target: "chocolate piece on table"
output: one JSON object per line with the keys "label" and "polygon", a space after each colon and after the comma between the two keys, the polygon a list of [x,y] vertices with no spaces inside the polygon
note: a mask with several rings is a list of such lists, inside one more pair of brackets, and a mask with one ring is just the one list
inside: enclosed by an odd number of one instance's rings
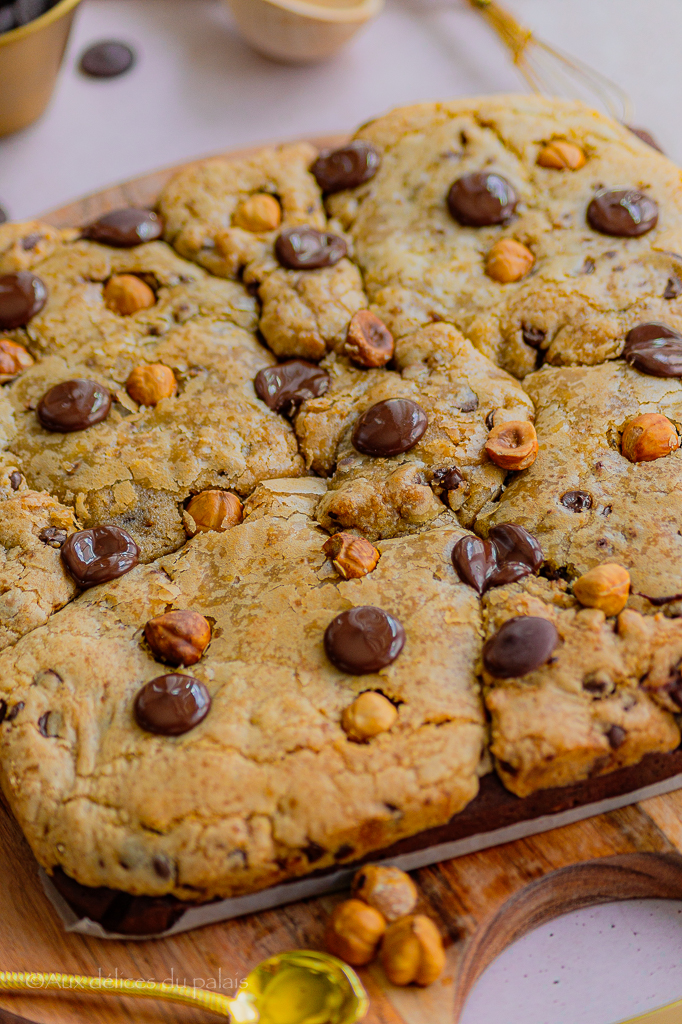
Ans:
{"label": "chocolate piece on table", "polygon": [[381,161],[381,154],[371,143],[361,140],[354,140],[347,145],[337,149],[322,152],[312,166],[311,171],[322,191],[327,194],[359,186],[373,177],[378,171]]}
{"label": "chocolate piece on table", "polygon": [[402,651],[405,641],[405,634],[401,623],[382,609],[372,606],[360,606],[341,613],[328,626],[324,635],[324,644],[327,657],[340,671],[358,675],[377,672],[393,662]]}
{"label": "chocolate piece on table", "polygon": [[333,266],[346,256],[347,248],[345,240],[340,236],[327,232],[323,232],[311,227],[304,227],[285,228],[279,235],[275,243],[275,253],[281,265],[288,269],[315,269]]}
{"label": "chocolate piece on table", "polygon": [[662,154],[663,150],[648,130],[630,125],[625,125],[626,128],[648,145]]}
{"label": "chocolate piece on table", "polygon": [[36,412],[39,422],[45,429],[55,432],[68,433],[86,429],[106,419],[111,407],[111,395],[108,389],[95,381],[79,378],[59,383],[52,387],[41,399],[37,407]]}
{"label": "chocolate piece on table", "polygon": [[654,228],[658,221],[658,207],[655,201],[649,196],[636,189],[601,189],[596,194],[587,207],[587,219],[590,226],[595,230],[603,234],[619,237],[636,237],[645,234]]}
{"label": "chocolate piece on table", "polygon": [[171,673],[154,678],[140,690],[135,700],[134,712],[137,723],[146,731],[161,735],[170,736],[182,735],[197,726],[207,715],[211,705],[211,698],[204,684],[192,676],[176,673]]}
{"label": "chocolate piece on table", "polygon": [[105,78],[115,77],[124,73],[132,67],[135,61],[135,53],[131,47],[124,43],[112,40],[108,40],[94,44],[85,50],[80,59],[79,65],[82,72],[90,77]]}
{"label": "chocolate piece on table", "polygon": [[388,457],[406,452],[415,446],[428,428],[428,418],[422,407],[410,399],[388,399],[372,406],[361,415],[356,422],[352,437],[352,445],[361,453],[377,457]]}
{"label": "chocolate piece on table", "polygon": [[292,359],[277,365],[265,368],[259,371],[254,380],[255,393],[270,409],[288,416],[292,416],[304,400],[321,396],[328,391],[330,380],[329,374],[315,364],[304,360]]}
{"label": "chocolate piece on table", "polygon": [[61,557],[66,569],[79,586],[85,589],[117,578],[127,573],[137,565],[139,560],[139,549],[132,537],[125,531],[115,526],[104,525],[76,532],[67,538],[61,549]]}
{"label": "chocolate piece on table", "polygon": [[160,217],[152,210],[130,207],[111,211],[83,229],[83,237],[96,242],[119,248],[130,248],[160,238],[163,232],[163,223]]}
{"label": "chocolate piece on table", "polygon": [[559,635],[553,623],[545,618],[530,616],[517,616],[505,622],[495,635],[485,643],[483,650],[483,663],[487,673],[496,678],[512,678],[522,676],[544,665],[550,658],[559,641]]}
{"label": "chocolate piece on table", "polygon": [[539,542],[523,527],[513,524],[499,524],[491,530],[487,540],[472,536],[462,537],[454,547],[452,553],[452,563],[461,580],[482,594],[491,587],[504,585],[513,582],[539,570],[543,561],[543,553]]}
{"label": "chocolate piece on table", "polygon": [[560,503],[571,512],[578,513],[591,509],[593,504],[592,497],[588,493],[581,490],[566,491],[560,498]]}
{"label": "chocolate piece on table", "polygon": [[0,276],[0,330],[11,330],[24,326],[44,307],[47,300],[47,289],[42,279],[26,270]]}
{"label": "chocolate piece on table", "polygon": [[496,173],[483,171],[469,173],[459,178],[452,184],[447,197],[447,204],[450,212],[454,219],[464,226],[480,227],[501,224],[509,220],[515,210],[519,200],[513,186],[502,176]]}
{"label": "chocolate piece on table", "polygon": [[679,332],[660,323],[652,322],[638,325],[629,332],[626,338],[623,354],[625,361],[639,370],[650,375],[660,377],[682,377],[682,336]]}

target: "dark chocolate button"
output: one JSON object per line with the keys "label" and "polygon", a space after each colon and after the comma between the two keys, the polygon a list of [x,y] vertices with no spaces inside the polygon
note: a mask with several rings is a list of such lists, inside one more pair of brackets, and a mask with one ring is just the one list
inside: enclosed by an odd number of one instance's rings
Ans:
{"label": "dark chocolate button", "polygon": [[21,484],[22,476],[20,472],[15,470],[10,475],[9,479],[12,490],[16,491]]}
{"label": "dark chocolate button", "polygon": [[660,323],[652,322],[636,326],[627,335],[623,354],[626,362],[647,374],[659,377],[682,377],[682,336],[679,332]]}
{"label": "dark chocolate button", "polygon": [[530,616],[520,616],[508,620],[491,639],[486,642],[483,649],[483,663],[487,672],[495,678],[510,678],[522,676],[542,666],[548,661],[559,642],[559,636],[554,624],[545,618]]}
{"label": "dark chocolate button", "polygon": [[449,468],[436,469],[433,474],[432,481],[434,485],[440,488],[445,492],[453,491],[457,490],[462,483],[464,478],[459,470],[454,466]]}
{"label": "dark chocolate button", "polygon": [[632,237],[641,236],[654,228],[658,220],[658,206],[652,198],[636,189],[602,189],[592,199],[587,210],[587,219],[591,227],[598,232],[611,236]]}
{"label": "dark chocolate button", "polygon": [[47,290],[43,281],[35,275],[26,271],[21,271],[0,276],[0,329],[9,330],[24,326],[44,307],[47,300]]}
{"label": "dark chocolate button", "polygon": [[184,674],[172,673],[157,677],[145,685],[136,696],[134,707],[134,712],[137,723],[146,731],[161,735],[172,736],[184,734],[199,724],[207,715],[211,705],[211,698],[204,684],[195,678]]}
{"label": "dark chocolate button", "polygon": [[461,177],[453,183],[448,193],[447,202],[449,210],[454,219],[464,226],[480,227],[501,224],[508,220],[514,212],[519,200],[514,188],[505,178],[498,174],[490,172],[472,172]]}
{"label": "dark chocolate button", "polygon": [[340,671],[358,675],[377,672],[394,661],[402,650],[405,642],[404,628],[395,618],[379,608],[371,606],[360,606],[341,613],[329,624],[324,635],[324,644],[327,657]]}
{"label": "dark chocolate button", "polygon": [[410,399],[390,399],[375,404],[363,413],[357,420],[352,437],[352,443],[356,450],[364,454],[380,457],[387,457],[403,453],[414,447],[426,431],[428,424],[428,418],[422,407]]}
{"label": "dark chocolate button", "polygon": [[465,536],[458,541],[452,552],[452,560],[454,568],[462,581],[475,589],[480,595],[488,588],[490,578],[497,567],[496,553],[492,543],[475,536]]}
{"label": "dark chocolate button", "polygon": [[609,741],[610,746],[614,749],[618,749],[625,741],[627,737],[626,731],[621,727],[617,725],[613,725],[607,730],[606,735]]}
{"label": "dark chocolate button", "polygon": [[572,513],[579,513],[591,509],[593,504],[592,497],[588,493],[581,490],[566,491],[560,498],[561,504]]}
{"label": "dark chocolate button", "polygon": [[127,573],[137,565],[139,560],[139,548],[133,539],[126,531],[114,526],[105,525],[79,531],[68,537],[61,548],[61,557],[66,569],[76,582],[84,589],[115,579]]}
{"label": "dark chocolate button", "polygon": [[130,248],[160,238],[163,231],[163,224],[161,218],[151,210],[130,207],[112,211],[86,227],[82,233],[84,238],[118,248]]}
{"label": "dark chocolate button", "polygon": [[111,395],[107,388],[94,381],[81,378],[62,382],[51,388],[42,398],[37,407],[36,412],[39,422],[45,429],[55,432],[68,433],[86,429],[102,421],[108,416],[111,406]]}
{"label": "dark chocolate button", "polygon": [[474,588],[480,595],[492,587],[508,584],[539,570],[543,561],[543,553],[539,542],[523,527],[513,524],[500,524],[492,528],[486,541],[470,536],[461,538],[454,547],[452,553],[452,563],[461,580]]}
{"label": "dark chocolate button", "polygon": [[270,409],[288,416],[293,415],[301,403],[305,400],[321,396],[327,392],[330,382],[329,374],[313,363],[303,360],[293,359],[275,366],[267,367],[259,371],[254,380],[254,385],[257,395]]}
{"label": "dark chocolate button", "polygon": [[345,240],[339,236],[310,227],[294,227],[283,230],[278,237],[275,244],[275,253],[280,263],[287,269],[313,269],[333,266],[346,256],[347,248]]}
{"label": "dark chocolate button", "polygon": [[93,45],[86,49],[80,59],[80,70],[85,74],[92,77],[103,78],[115,77],[124,73],[132,67],[135,61],[135,54],[132,48],[124,43],[112,40],[106,40]]}
{"label": "dark chocolate button", "polygon": [[642,128],[629,125],[625,125],[630,131],[648,145],[663,154],[663,151],[660,146],[648,130]]}
{"label": "dark chocolate button", "polygon": [[341,148],[323,152],[313,164],[311,171],[322,191],[328,194],[356,187],[371,179],[378,171],[381,160],[380,152],[370,143],[363,140],[356,140]]}
{"label": "dark chocolate button", "polygon": [[545,339],[546,333],[544,330],[527,325],[522,325],[522,333],[523,341],[532,348],[538,349]]}

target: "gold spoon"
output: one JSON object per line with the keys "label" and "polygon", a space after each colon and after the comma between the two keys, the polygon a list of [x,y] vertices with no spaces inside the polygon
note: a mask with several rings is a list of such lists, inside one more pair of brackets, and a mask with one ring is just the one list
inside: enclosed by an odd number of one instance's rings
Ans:
{"label": "gold spoon", "polygon": [[273,956],[257,966],[247,977],[238,996],[231,998],[221,994],[184,986],[138,980],[82,976],[43,972],[0,972],[0,991],[21,991],[54,990],[70,992],[89,992],[153,998],[181,1003],[206,1010],[230,1020],[235,1024],[355,1024],[365,1016],[369,1005],[368,997],[357,975],[348,965],[326,953],[311,951],[294,951]]}

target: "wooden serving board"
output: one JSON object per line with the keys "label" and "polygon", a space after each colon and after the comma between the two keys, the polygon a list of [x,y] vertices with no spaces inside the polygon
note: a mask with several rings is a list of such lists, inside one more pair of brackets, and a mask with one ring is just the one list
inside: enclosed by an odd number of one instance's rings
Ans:
{"label": "wooden serving board", "polygon": [[[500,950],[499,938],[489,944],[490,929],[476,927],[500,910],[503,903],[530,883],[529,905],[534,908],[541,891],[545,916],[577,906],[576,899],[567,897],[585,880],[585,871],[562,872],[540,889],[536,883],[551,872],[595,858],[637,853],[672,854],[682,851],[682,790],[551,831],[419,870],[415,875],[423,910],[439,923],[448,944],[448,965],[441,979],[428,990],[391,988],[376,964],[360,972],[372,999],[367,1024],[453,1024],[456,1004],[478,974],[467,954],[474,931],[481,964]],[[321,948],[325,921],[332,907],[344,894],[313,899],[155,941],[108,942],[65,932],[39,881],[33,857],[12,817],[0,806],[0,969],[14,971],[52,971],[173,981],[230,993],[259,961],[278,952],[298,948]],[[120,1024],[134,1021],[138,1024],[207,1024],[211,1015],[171,1004],[87,995],[0,995],[0,1024],[7,1019],[2,1008],[43,1024]],[[86,197],[41,218],[57,226],[81,225],[114,208],[126,205],[152,205],[162,187],[179,168],[169,168]],[[589,903],[622,895],[682,895],[682,890],[627,886],[622,864],[615,862],[589,874]],[[320,147],[340,144],[342,136],[311,138]],[[668,861],[629,859],[628,864],[653,863],[668,872]],[[508,938],[520,934],[518,919],[502,929]],[[464,963],[461,994],[455,992],[460,962]],[[241,156],[256,150],[250,149],[220,155]],[[522,896],[510,906],[516,915]]]}

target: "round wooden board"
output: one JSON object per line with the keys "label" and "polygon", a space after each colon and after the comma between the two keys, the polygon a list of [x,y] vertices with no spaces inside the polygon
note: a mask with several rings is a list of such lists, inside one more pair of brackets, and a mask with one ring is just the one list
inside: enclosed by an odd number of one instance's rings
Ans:
{"label": "round wooden board", "polygon": [[[531,916],[535,923],[573,908],[579,895],[584,903],[646,895],[682,897],[682,872],[676,859],[641,858],[640,854],[669,855],[682,851],[682,791],[538,835],[416,871],[421,908],[439,924],[448,946],[448,963],[442,978],[426,991],[390,987],[377,963],[360,972],[372,999],[367,1024],[452,1024],[482,969],[507,943],[519,937]],[[278,952],[296,948],[321,948],[325,919],[342,894],[314,899],[157,941],[107,942],[65,932],[42,890],[32,854],[10,814],[0,804],[0,876],[3,886],[0,919],[0,970],[62,972],[173,981],[230,993],[259,961]],[[208,1024],[209,1016],[187,1008],[145,1001],[71,994],[58,995],[38,993],[25,995],[0,994],[0,1024],[12,1022],[11,1012],[41,1024],[124,1024]],[[201,161],[192,161],[127,181],[47,213],[41,218],[56,226],[81,226],[112,209],[126,205],[153,206],[162,188],[178,170]],[[636,860],[604,862],[597,870],[582,863],[594,858],[634,855]],[[348,136],[332,135],[308,139],[320,148],[338,145]],[[215,155],[233,159],[254,153],[260,146]],[[572,866],[571,873],[550,874]]]}

